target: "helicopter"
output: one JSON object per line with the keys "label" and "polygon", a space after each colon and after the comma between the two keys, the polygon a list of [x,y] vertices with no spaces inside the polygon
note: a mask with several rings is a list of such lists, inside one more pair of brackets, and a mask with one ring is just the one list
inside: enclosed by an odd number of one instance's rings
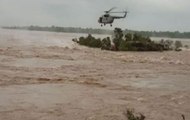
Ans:
{"label": "helicopter", "polygon": [[[99,17],[98,21],[101,25],[102,28],[103,24],[105,27],[106,24],[110,24],[111,28],[112,27],[112,23],[113,23],[115,19],[121,19],[126,17],[128,12],[127,11],[119,12],[113,12],[111,11],[117,8],[115,7],[112,8],[107,11],[103,11],[106,13],[100,17]],[[113,16],[109,14],[111,13],[124,13],[124,15],[122,16]]]}

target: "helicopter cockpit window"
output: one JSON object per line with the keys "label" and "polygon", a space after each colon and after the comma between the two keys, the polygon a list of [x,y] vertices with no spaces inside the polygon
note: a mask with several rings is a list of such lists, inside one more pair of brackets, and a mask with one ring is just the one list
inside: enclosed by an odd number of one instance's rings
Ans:
{"label": "helicopter cockpit window", "polygon": [[104,17],[109,17],[109,15],[104,15]]}

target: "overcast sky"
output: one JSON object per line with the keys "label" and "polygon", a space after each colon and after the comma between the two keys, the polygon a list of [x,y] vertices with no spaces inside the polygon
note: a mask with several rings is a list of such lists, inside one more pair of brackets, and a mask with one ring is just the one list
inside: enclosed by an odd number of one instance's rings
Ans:
{"label": "overcast sky", "polygon": [[[121,10],[128,9],[129,13],[126,19],[118,20],[114,22],[113,27],[121,27],[125,29],[140,30],[146,30],[150,31],[154,30],[159,31],[168,31],[166,30],[173,31],[190,31],[190,0],[0,0],[0,26],[15,25],[22,25],[20,26],[29,25],[51,26],[51,25],[67,27],[86,27],[101,28],[97,21],[99,16],[101,16],[105,10],[109,9],[112,7],[117,7],[116,11],[117,10]],[[111,28],[107,26],[106,28]]]}

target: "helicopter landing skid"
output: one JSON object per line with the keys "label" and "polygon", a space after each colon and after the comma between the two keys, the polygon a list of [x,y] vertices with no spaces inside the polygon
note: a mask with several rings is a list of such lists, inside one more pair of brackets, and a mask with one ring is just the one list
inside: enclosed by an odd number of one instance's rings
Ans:
{"label": "helicopter landing skid", "polygon": [[105,26],[107,24],[102,24],[101,23],[101,27],[103,27],[103,25]]}
{"label": "helicopter landing skid", "polygon": [[[101,27],[106,26],[106,24],[101,24]],[[112,24],[110,24],[110,27],[112,27]]]}

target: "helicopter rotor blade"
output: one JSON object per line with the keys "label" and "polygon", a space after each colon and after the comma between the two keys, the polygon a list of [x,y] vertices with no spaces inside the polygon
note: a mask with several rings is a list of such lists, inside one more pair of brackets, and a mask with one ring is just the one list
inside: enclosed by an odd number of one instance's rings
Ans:
{"label": "helicopter rotor blade", "polygon": [[126,13],[128,11],[122,11],[120,12],[109,12],[112,13]]}
{"label": "helicopter rotor blade", "polygon": [[111,13],[128,13],[127,9],[126,11],[120,11],[108,12]]}
{"label": "helicopter rotor blade", "polygon": [[103,12],[109,13],[113,10],[117,8],[115,7],[112,8],[107,11],[105,11]]}

